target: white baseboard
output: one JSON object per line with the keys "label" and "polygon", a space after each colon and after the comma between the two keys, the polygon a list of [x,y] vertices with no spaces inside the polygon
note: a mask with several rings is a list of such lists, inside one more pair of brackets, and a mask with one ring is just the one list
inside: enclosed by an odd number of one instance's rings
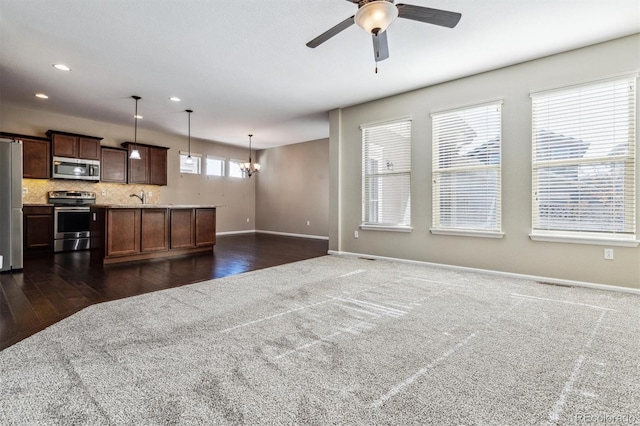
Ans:
{"label": "white baseboard", "polygon": [[294,237],[303,238],[325,240],[330,239],[326,236],[311,235],[305,234],[288,233],[272,231],[260,230],[241,230],[239,231],[233,231],[217,232],[215,236],[234,235],[247,234],[260,233],[277,235]]}
{"label": "white baseboard", "polygon": [[216,232],[216,236],[231,235],[247,234],[251,234],[257,232],[254,230],[242,230],[238,231],[230,231],[220,232]]}
{"label": "white baseboard", "polygon": [[323,240],[327,240],[330,238],[327,236],[312,235],[304,234],[289,233],[272,231],[260,230],[256,230],[255,233],[260,233],[278,235],[296,237],[303,238],[316,239]]}
{"label": "white baseboard", "polygon": [[356,253],[331,250],[327,254],[332,255],[370,259],[383,260],[441,268],[460,271],[464,271],[489,274],[494,275],[519,279],[523,279],[555,284],[589,288],[635,294],[640,296],[640,289],[604,284],[569,280],[554,278],[498,271],[435,263],[405,259]]}

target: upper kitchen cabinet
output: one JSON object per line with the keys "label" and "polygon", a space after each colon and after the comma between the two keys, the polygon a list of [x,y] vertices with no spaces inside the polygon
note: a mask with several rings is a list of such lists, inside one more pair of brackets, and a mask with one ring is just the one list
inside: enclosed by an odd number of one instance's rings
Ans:
{"label": "upper kitchen cabinet", "polygon": [[103,182],[120,183],[127,184],[127,167],[128,151],[124,149],[107,147],[101,147],[101,175],[100,180]]}
{"label": "upper kitchen cabinet", "polygon": [[48,140],[32,139],[23,139],[23,178],[44,179],[49,179],[51,176],[50,142]]}
{"label": "upper kitchen cabinet", "polygon": [[[140,154],[141,159],[129,159],[128,176],[128,183],[148,184],[157,185],[167,185],[167,152],[169,148],[137,143],[137,148]],[[127,148],[129,155],[136,145],[132,142],[123,142],[122,146]]]}
{"label": "upper kitchen cabinet", "polygon": [[51,176],[51,149],[49,139],[42,138],[9,133],[0,132],[0,137],[4,137],[18,140],[22,140],[23,154],[23,177],[35,179],[49,179]]}
{"label": "upper kitchen cabinet", "polygon": [[85,159],[96,160],[100,160],[100,142],[102,138],[91,136],[49,130],[46,134],[52,139],[52,148],[53,156]]}
{"label": "upper kitchen cabinet", "polygon": [[149,183],[157,185],[167,185],[167,148],[154,148],[149,149]]}

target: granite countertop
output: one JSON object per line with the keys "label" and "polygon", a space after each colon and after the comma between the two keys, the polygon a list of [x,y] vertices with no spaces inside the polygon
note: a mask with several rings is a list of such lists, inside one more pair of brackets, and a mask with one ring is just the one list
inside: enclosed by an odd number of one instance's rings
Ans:
{"label": "granite countertop", "polygon": [[144,208],[164,208],[171,209],[194,208],[215,208],[222,207],[222,205],[208,205],[174,204],[95,204],[90,206],[92,207],[114,209]]}
{"label": "granite countertop", "polygon": [[53,207],[54,205],[55,204],[45,203],[23,203],[23,207]]}

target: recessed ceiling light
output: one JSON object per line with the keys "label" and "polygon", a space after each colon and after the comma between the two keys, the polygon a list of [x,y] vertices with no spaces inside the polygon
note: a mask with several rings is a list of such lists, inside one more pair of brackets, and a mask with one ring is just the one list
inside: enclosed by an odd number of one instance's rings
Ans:
{"label": "recessed ceiling light", "polygon": [[179,102],[182,100],[179,98],[174,96],[169,98],[171,101],[177,102]]}
{"label": "recessed ceiling light", "polygon": [[46,94],[42,93],[36,93],[35,96],[41,99],[47,99],[49,98]]}
{"label": "recessed ceiling light", "polygon": [[59,70],[66,71],[70,71],[71,69],[67,66],[63,64],[53,64],[53,68],[54,67]]}

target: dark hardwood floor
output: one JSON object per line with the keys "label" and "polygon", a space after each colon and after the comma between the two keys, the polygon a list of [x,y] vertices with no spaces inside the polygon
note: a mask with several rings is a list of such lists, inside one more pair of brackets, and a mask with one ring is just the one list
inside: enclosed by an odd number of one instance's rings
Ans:
{"label": "dark hardwood floor", "polygon": [[88,251],[39,255],[25,258],[23,271],[0,274],[0,351],[21,340],[69,316],[90,305],[183,285],[321,256],[327,254],[328,241],[261,234],[243,234],[230,236],[218,236],[213,256],[209,253],[182,257],[132,262],[105,266],[90,262]]}

